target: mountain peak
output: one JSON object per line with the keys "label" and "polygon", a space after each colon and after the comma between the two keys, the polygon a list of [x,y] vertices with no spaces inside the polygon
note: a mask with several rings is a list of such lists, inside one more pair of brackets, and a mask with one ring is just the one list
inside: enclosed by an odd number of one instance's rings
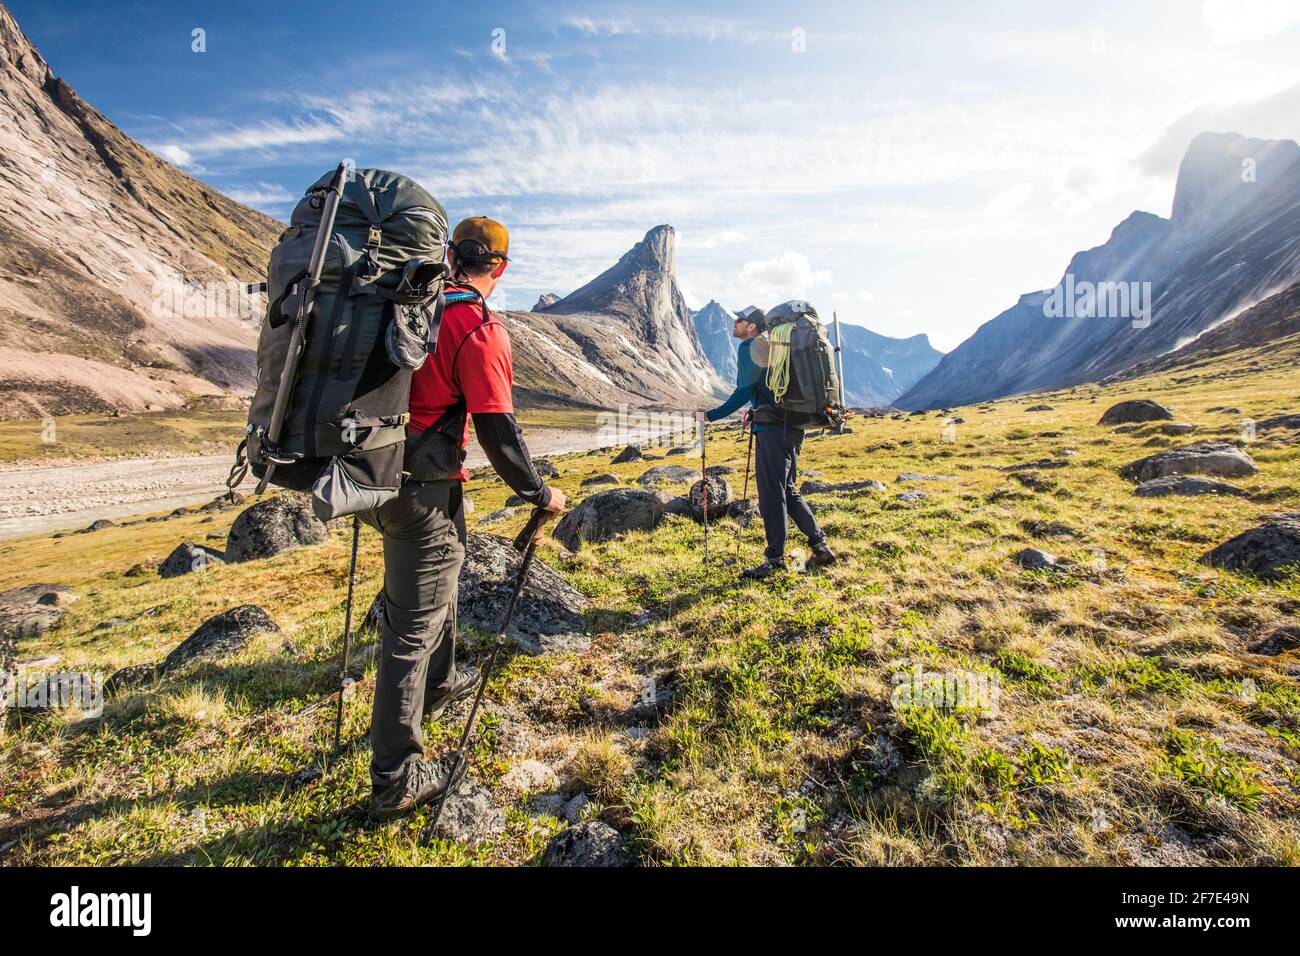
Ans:
{"label": "mountain peak", "polygon": [[654,227],[645,234],[644,238],[625,254],[622,261],[637,268],[649,271],[657,271],[675,275],[675,232],[671,225],[663,224]]}
{"label": "mountain peak", "polygon": [[1206,231],[1224,223],[1255,198],[1300,159],[1300,146],[1293,141],[1252,139],[1235,133],[1202,132],[1192,140],[1179,168],[1171,221],[1180,233]]}

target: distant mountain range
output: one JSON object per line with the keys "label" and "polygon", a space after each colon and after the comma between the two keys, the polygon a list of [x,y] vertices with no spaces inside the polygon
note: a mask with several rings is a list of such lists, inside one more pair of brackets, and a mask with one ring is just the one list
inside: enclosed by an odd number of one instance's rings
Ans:
{"label": "distant mountain range", "polygon": [[1295,142],[1248,139],[1235,134],[1203,133],[1193,140],[1181,164],[1170,219],[1138,211],[1119,225],[1105,244],[1074,256],[1058,288],[1028,292],[1011,308],[987,323],[897,401],[900,408],[921,409],[969,404],[1011,394],[1100,380],[1144,361],[1178,351],[1288,289],[1300,278],[1300,147]]}

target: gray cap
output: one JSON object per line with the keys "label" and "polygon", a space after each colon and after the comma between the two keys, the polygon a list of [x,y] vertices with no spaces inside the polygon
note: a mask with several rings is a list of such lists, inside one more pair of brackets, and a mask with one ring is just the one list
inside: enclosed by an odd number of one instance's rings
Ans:
{"label": "gray cap", "polygon": [[756,325],[760,331],[765,331],[767,326],[765,312],[752,305],[740,310],[736,314],[738,318]]}

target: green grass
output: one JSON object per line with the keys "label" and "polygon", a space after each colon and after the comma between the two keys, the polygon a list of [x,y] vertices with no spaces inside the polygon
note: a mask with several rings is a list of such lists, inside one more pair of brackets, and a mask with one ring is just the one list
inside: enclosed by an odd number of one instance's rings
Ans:
{"label": "green grass", "polygon": [[[224,661],[197,662],[157,684],[111,700],[101,722],[80,727],[65,715],[8,717],[0,749],[0,840],[2,864],[529,864],[563,821],[529,814],[527,797],[508,788],[509,769],[529,758],[554,768],[566,793],[587,793],[585,815],[620,827],[638,858],[649,865],[884,864],[1296,864],[1300,859],[1300,652],[1263,658],[1247,648],[1297,617],[1300,579],[1265,582],[1199,565],[1202,553],[1273,511],[1300,510],[1300,445],[1286,432],[1251,445],[1261,473],[1240,481],[1249,498],[1137,499],[1117,469],[1152,450],[1148,431],[1119,434],[1095,424],[1105,407],[1124,398],[1153,396],[1201,426],[1195,440],[1236,440],[1239,418],[1209,410],[1234,405],[1256,420],[1296,409],[1296,350],[1234,356],[1184,382],[1172,376],[992,403],[993,412],[964,408],[956,444],[941,443],[942,418],[855,420],[853,435],[808,438],[800,464],[830,483],[879,478],[887,491],[812,496],[842,562],[822,572],[740,584],[736,572],[761,556],[761,525],[712,527],[709,565],[703,564],[699,527],[683,519],[567,555],[548,539],[540,555],[590,598],[590,653],[512,660],[492,683],[473,773],[506,811],[506,832],[478,847],[418,840],[426,815],[380,826],[367,819],[366,732],[374,678],[374,634],[360,636],[350,664],[357,691],[347,708],[342,759],[322,775],[318,759],[330,743],[349,540],[344,528],[319,547],[167,581],[124,573],[132,564],[163,557],[181,540],[223,535],[233,514],[198,515],[60,539],[44,537],[0,543],[0,588],[43,580],[71,585],[80,597],[53,632],[20,644],[21,657],[60,654],[59,668],[104,671],[159,660],[205,618],[242,602],[261,604],[282,627]],[[997,707],[908,705],[895,691],[916,672],[995,687]],[[647,466],[580,454],[555,457],[561,489],[578,501],[583,477],[608,471],[631,483]],[[1075,452],[1036,492],[997,467]],[[378,537],[363,532],[359,595],[364,607],[383,577]],[[1032,545],[1076,563],[1069,572],[1022,572],[1009,556]],[[744,468],[745,447],[737,433],[712,431],[708,460]],[[509,489],[488,479],[469,483],[476,519],[502,506]],[[628,725],[649,678],[668,691],[657,717]],[[450,749],[460,725],[455,715],[425,727],[431,751]],[[582,427],[585,413],[541,411],[532,423]],[[955,481],[895,485],[905,470],[952,475]],[[523,524],[523,512],[483,530],[510,536]],[[900,490],[922,490],[930,497],[910,506],[894,500]],[[467,659],[482,656],[482,635],[468,635]],[[0,430],[3,453],[21,429]],[[148,427],[182,427],[161,414]],[[1252,357],[1265,368],[1235,376]],[[1057,411],[1025,415],[1040,400]]]}

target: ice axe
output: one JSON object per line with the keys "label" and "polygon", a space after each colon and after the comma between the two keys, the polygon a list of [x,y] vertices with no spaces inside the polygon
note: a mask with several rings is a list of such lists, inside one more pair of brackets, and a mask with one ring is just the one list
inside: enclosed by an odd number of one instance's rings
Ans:
{"label": "ice axe", "polygon": [[[496,667],[529,570],[534,557],[537,537],[548,516],[548,512],[541,508],[534,508],[527,524],[513,542],[515,549],[524,553],[516,576],[509,602],[490,655],[482,670],[478,687],[452,762],[448,780],[453,784],[459,779],[463,765],[466,761],[466,751],[488,683]],[[432,818],[423,832],[423,838],[431,836],[435,830],[447,802],[452,796],[450,788],[435,805]]]}

